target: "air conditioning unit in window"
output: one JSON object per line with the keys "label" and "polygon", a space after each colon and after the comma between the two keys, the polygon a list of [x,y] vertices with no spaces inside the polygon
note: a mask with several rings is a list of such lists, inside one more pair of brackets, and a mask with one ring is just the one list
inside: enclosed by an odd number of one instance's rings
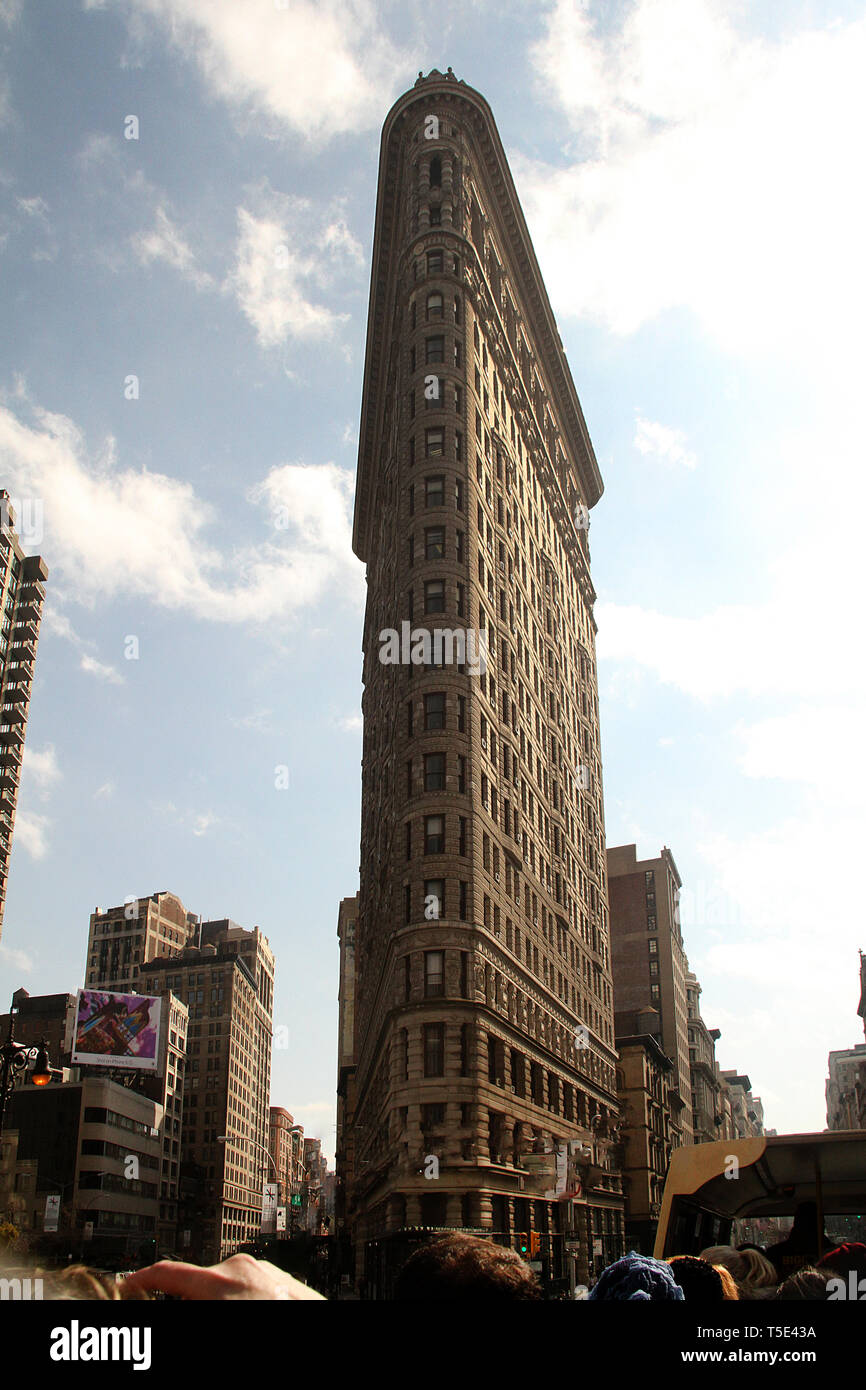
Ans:
{"label": "air conditioning unit in window", "polygon": [[500,875],[497,871],[494,876],[496,882],[500,882]]}
{"label": "air conditioning unit in window", "polygon": [[487,748],[487,739],[482,737],[481,741],[481,745],[482,749],[486,750]]}

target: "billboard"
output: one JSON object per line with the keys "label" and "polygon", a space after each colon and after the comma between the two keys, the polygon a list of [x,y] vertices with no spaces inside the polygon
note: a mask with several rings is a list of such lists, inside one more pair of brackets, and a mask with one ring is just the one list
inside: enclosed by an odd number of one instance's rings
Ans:
{"label": "billboard", "polygon": [[134,1070],[158,1071],[159,1033],[161,998],[154,997],[80,990],[78,994],[74,1045],[72,1052],[72,1065],[95,1065]]}

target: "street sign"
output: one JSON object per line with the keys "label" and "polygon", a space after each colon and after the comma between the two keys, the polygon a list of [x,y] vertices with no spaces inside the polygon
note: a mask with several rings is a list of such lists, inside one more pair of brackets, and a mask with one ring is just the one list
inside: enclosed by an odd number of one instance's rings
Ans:
{"label": "street sign", "polygon": [[278,1197],[278,1183],[264,1183],[263,1191],[262,1214],[262,1224],[261,1228],[263,1232],[273,1232],[276,1228],[276,1216]]}
{"label": "street sign", "polygon": [[302,1197],[300,1193],[292,1194],[291,1203],[292,1207],[302,1207]]}
{"label": "street sign", "polygon": [[45,1232],[57,1232],[61,1201],[60,1195],[56,1194],[49,1194],[46,1198],[45,1212],[44,1217],[44,1226],[43,1228]]}

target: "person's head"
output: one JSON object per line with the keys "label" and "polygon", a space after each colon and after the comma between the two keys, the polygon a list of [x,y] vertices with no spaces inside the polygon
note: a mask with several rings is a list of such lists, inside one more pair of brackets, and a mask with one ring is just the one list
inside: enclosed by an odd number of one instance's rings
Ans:
{"label": "person's head", "polygon": [[827,1297],[827,1284],[833,1276],[831,1270],[820,1271],[808,1266],[790,1275],[776,1290],[775,1299],[786,1301],[825,1301]]}
{"label": "person's head", "polygon": [[789,1236],[804,1236],[808,1238],[815,1236],[817,1229],[817,1204],[812,1200],[800,1202],[796,1210]]}
{"label": "person's head", "polygon": [[817,1271],[825,1271],[837,1277],[847,1278],[849,1273],[853,1271],[859,1281],[866,1276],[866,1245],[859,1243],[844,1243],[824,1255],[816,1264]]}
{"label": "person's head", "polygon": [[725,1298],[724,1288],[720,1275],[705,1259],[686,1255],[673,1257],[667,1261],[677,1282],[683,1290],[685,1302],[708,1303],[721,1303]]}
{"label": "person's head", "polygon": [[778,1281],[777,1274],[771,1263],[757,1247],[749,1246],[735,1248],[728,1246],[717,1246],[708,1248],[702,1251],[700,1257],[716,1267],[724,1266],[734,1278],[742,1296],[751,1297],[757,1292],[775,1287]]}
{"label": "person's head", "polygon": [[728,1270],[738,1284],[743,1281],[747,1273],[748,1266],[744,1255],[730,1246],[716,1246],[706,1248],[700,1252],[699,1258],[716,1267],[723,1266]]}
{"label": "person's head", "polygon": [[455,1233],[435,1238],[414,1252],[404,1264],[397,1278],[393,1296],[396,1301],[493,1301],[538,1300],[542,1296],[539,1284],[526,1262],[514,1251],[478,1237]]}
{"label": "person's head", "polygon": [[712,1267],[721,1279],[723,1291],[723,1299],[726,1301],[739,1301],[740,1296],[738,1286],[730,1272],[724,1265],[713,1265]]}
{"label": "person's head", "polygon": [[684,1301],[683,1290],[677,1283],[668,1265],[651,1257],[631,1252],[606,1268],[589,1294],[589,1300],[602,1301]]}
{"label": "person's head", "polygon": [[778,1282],[778,1276],[776,1270],[762,1251],[751,1247],[743,1249],[738,1252],[746,1263],[748,1272],[740,1282],[742,1288],[757,1292],[775,1287]]}

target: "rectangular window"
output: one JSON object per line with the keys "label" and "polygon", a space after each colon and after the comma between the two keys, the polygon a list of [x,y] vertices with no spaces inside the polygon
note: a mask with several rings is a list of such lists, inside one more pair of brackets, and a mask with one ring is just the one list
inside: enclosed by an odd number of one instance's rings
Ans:
{"label": "rectangular window", "polygon": [[427,457],[438,457],[444,454],[445,441],[444,428],[440,427],[430,428],[425,430],[425,451]]}
{"label": "rectangular window", "polygon": [[444,854],[445,842],[445,820],[443,815],[425,816],[425,854]]}
{"label": "rectangular window", "polygon": [[458,697],[458,717],[457,726],[459,732],[465,732],[466,722],[466,697],[462,695]]}
{"label": "rectangular window", "polygon": [[468,886],[466,881],[460,881],[459,890],[459,917],[461,921],[467,921],[467,909]]}
{"label": "rectangular window", "polygon": [[444,1061],[445,1027],[442,1022],[423,1025],[424,1075],[428,1077],[444,1076]]}
{"label": "rectangular window", "polygon": [[442,273],[444,269],[444,253],[441,249],[427,252],[427,273],[430,274]]}
{"label": "rectangular window", "polygon": [[425,731],[444,729],[446,725],[446,696],[444,692],[432,692],[424,695],[425,725]]}
{"label": "rectangular window", "polygon": [[444,996],[444,952],[438,951],[428,951],[424,953],[425,971],[425,998]]}
{"label": "rectangular window", "polygon": [[425,529],[425,560],[443,559],[445,555],[445,527],[437,527]]}
{"label": "rectangular window", "polygon": [[443,475],[428,476],[425,480],[426,496],[426,503],[427,507],[435,507],[444,505],[444,485],[445,481]]}
{"label": "rectangular window", "polygon": [[425,364],[442,363],[445,359],[445,340],[444,335],[435,335],[428,337],[425,341]]}
{"label": "rectangular window", "polygon": [[444,612],[446,606],[445,581],[439,579],[425,581],[424,587],[425,593],[425,613],[433,613]]}
{"label": "rectangular window", "polygon": [[466,837],[467,819],[464,817],[459,817],[459,844],[458,853],[462,856],[466,856]]}
{"label": "rectangular window", "polygon": [[443,752],[424,755],[424,779],[425,791],[445,790],[446,780],[446,756]]}
{"label": "rectangular window", "polygon": [[436,880],[425,880],[424,886],[425,906],[424,904],[425,920],[437,920],[445,914],[445,887],[444,880],[438,879]]}

